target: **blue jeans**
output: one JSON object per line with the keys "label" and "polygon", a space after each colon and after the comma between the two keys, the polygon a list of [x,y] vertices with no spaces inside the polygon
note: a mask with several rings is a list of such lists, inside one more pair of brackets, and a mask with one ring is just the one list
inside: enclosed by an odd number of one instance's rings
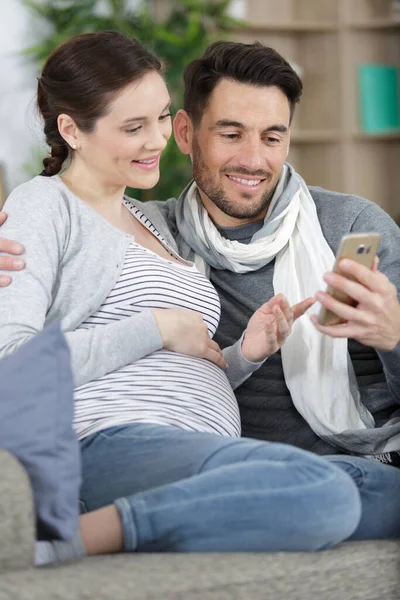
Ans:
{"label": "blue jeans", "polygon": [[360,522],[354,533],[349,537],[349,541],[400,538],[400,468],[380,463],[370,459],[346,455],[332,455],[323,457],[349,474],[356,484],[360,494],[362,510]]}
{"label": "blue jeans", "polygon": [[87,511],[115,502],[122,520],[125,549],[131,551],[309,551],[328,548],[348,538],[355,532],[361,517],[360,495],[351,477],[340,468],[312,454],[287,445],[263,442],[244,438],[234,439],[215,435],[184,431],[177,428],[148,424],[135,424],[111,428],[85,438],[81,443],[83,466],[83,480],[81,498]]}

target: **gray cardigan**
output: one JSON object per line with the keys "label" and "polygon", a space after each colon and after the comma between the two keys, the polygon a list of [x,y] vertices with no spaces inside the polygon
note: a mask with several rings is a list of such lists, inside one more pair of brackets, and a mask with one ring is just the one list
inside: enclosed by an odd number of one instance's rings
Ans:
{"label": "gray cardigan", "polygon": [[[133,238],[112,225],[99,214],[69,191],[58,175],[50,178],[39,176],[15,188],[3,207],[9,216],[2,228],[3,236],[20,241],[25,247],[26,269],[13,274],[13,284],[1,290],[0,331],[0,358],[12,352],[55,319],[60,319],[70,348],[75,385],[78,386],[116,370],[162,348],[162,340],[152,312],[148,310],[117,322],[94,328],[77,330],[78,326],[99,307],[112,289],[121,272],[127,247]],[[233,389],[246,379],[261,363],[249,363],[241,354],[239,341],[223,352],[230,366],[227,373]],[[147,211],[142,203],[134,202],[149,218],[173,250],[177,251],[176,244],[169,231],[166,222],[156,206]]]}

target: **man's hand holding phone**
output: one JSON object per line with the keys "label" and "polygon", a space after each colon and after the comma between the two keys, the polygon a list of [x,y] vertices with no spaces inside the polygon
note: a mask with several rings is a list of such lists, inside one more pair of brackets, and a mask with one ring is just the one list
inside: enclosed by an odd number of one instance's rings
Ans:
{"label": "man's hand holding phone", "polygon": [[357,303],[354,307],[334,298],[331,294],[321,291],[316,292],[316,298],[324,308],[339,316],[343,324],[335,325],[322,325],[318,323],[318,317],[314,314],[312,319],[316,327],[320,332],[336,338],[352,338],[365,345],[384,351],[393,350],[400,340],[400,306],[396,288],[383,273],[378,271],[378,259],[375,258],[371,269],[352,260],[344,259],[339,261],[341,274],[336,272],[325,273],[324,279],[330,288],[347,295]]}

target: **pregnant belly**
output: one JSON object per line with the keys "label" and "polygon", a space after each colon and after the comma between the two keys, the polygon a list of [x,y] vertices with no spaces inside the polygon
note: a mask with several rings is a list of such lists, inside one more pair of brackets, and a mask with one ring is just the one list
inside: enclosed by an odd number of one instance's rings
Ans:
{"label": "pregnant belly", "polygon": [[151,421],[168,424],[179,423],[186,428],[198,431],[211,431],[223,435],[240,436],[240,417],[236,399],[224,371],[209,361],[164,350],[160,350],[99,379],[75,389],[76,417],[80,419],[90,403],[92,411],[94,402],[109,416],[113,409],[130,415],[129,421]]}

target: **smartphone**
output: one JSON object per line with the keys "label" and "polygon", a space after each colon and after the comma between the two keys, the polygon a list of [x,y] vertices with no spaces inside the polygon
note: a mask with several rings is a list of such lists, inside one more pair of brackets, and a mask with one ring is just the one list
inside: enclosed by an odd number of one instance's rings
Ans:
{"label": "smartphone", "polygon": [[[341,274],[349,279],[355,280],[351,275],[341,272],[339,266],[340,261],[344,258],[351,259],[368,268],[372,268],[380,240],[380,234],[376,233],[355,233],[346,235],[342,238],[340,246],[337,253],[333,271]],[[322,306],[318,318],[319,325],[337,325],[345,322],[334,313]],[[358,303],[346,294],[333,288],[329,285],[325,291],[339,301],[354,307]]]}

